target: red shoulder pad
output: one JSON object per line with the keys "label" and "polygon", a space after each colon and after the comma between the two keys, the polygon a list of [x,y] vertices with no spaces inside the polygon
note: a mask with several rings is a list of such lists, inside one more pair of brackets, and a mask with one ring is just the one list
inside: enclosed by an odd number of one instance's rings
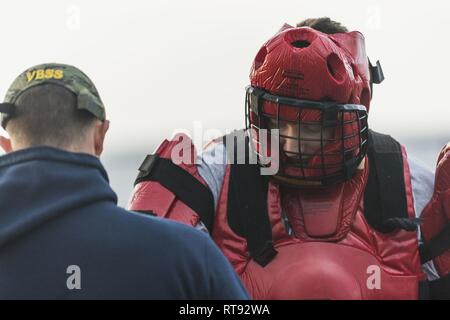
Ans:
{"label": "red shoulder pad", "polygon": [[[135,187],[129,205],[129,210],[151,212],[160,217],[171,219],[189,225],[196,226],[200,220],[200,215],[184,203],[171,191],[162,185],[157,181],[140,181]],[[164,140],[154,153],[161,158],[169,160],[174,164],[184,170],[206,187],[208,187],[206,183],[200,175],[195,162],[196,158],[196,150],[191,138],[184,134],[178,134],[171,140]]]}
{"label": "red shoulder pad", "polygon": [[[442,150],[438,158],[435,176],[435,187],[433,197],[424,209],[422,216],[423,222],[421,228],[425,245],[434,241],[440,238],[445,239],[444,233],[449,231],[450,221],[450,142]],[[450,243],[448,243],[447,250],[434,259],[433,260],[435,267],[441,277],[450,274]]]}

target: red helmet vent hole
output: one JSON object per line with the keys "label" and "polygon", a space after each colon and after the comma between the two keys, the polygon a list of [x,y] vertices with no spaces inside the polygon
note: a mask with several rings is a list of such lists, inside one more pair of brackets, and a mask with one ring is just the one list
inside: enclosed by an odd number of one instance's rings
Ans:
{"label": "red helmet vent hole", "polygon": [[340,83],[344,81],[344,77],[346,70],[343,62],[336,53],[332,53],[328,56],[327,60],[327,64],[328,70],[333,79],[339,83]]}
{"label": "red helmet vent hole", "polygon": [[312,44],[308,41],[304,40],[298,40],[291,42],[291,45],[296,48],[306,48]]}
{"label": "red helmet vent hole", "polygon": [[266,58],[267,54],[267,50],[265,46],[260,49],[255,58],[254,65],[255,70],[259,69],[263,64]]}

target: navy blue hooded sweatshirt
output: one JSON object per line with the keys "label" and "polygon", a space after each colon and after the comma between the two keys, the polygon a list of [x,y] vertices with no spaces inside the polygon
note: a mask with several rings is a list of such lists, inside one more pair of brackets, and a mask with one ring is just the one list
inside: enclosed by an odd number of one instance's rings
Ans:
{"label": "navy blue hooded sweatshirt", "polygon": [[[35,147],[14,152],[0,157],[0,299],[245,299],[249,297],[228,261],[223,256],[208,235],[178,223],[127,211],[117,206],[117,197],[109,185],[107,175],[98,158],[85,154],[73,153],[49,147]],[[77,270],[68,267],[76,265]]]}

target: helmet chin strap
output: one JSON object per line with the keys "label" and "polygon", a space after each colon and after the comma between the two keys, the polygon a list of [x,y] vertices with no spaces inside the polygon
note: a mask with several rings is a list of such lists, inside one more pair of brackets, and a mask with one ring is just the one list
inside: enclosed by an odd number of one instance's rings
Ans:
{"label": "helmet chin strap", "polygon": [[381,84],[385,79],[383,71],[381,66],[380,61],[377,61],[375,66],[373,66],[370,60],[371,59],[368,59],[369,63],[370,84],[371,93],[371,97],[373,97],[373,84]]}
{"label": "helmet chin strap", "polygon": [[[278,175],[274,175],[270,177],[273,181],[274,181],[280,184],[285,185],[289,187],[300,188],[318,188],[325,187],[325,185],[320,181],[316,181],[302,180],[295,178],[291,178],[283,176]],[[365,168],[365,164],[367,160],[367,155],[361,162],[358,167],[357,169],[358,171],[366,169]]]}
{"label": "helmet chin strap", "polygon": [[323,185],[324,184],[320,181],[311,181],[303,180],[276,175],[270,177],[272,179],[276,182],[280,183],[280,184],[297,188],[305,188],[322,187]]}

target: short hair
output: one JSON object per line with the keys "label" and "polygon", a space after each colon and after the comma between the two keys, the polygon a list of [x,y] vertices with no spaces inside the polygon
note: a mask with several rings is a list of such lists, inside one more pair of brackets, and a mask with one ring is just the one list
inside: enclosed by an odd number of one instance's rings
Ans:
{"label": "short hair", "polygon": [[340,23],[336,21],[332,20],[328,17],[323,17],[319,18],[313,18],[307,19],[302,21],[297,24],[297,27],[310,27],[318,31],[328,34],[343,33],[348,32],[348,29]]}
{"label": "short hair", "polygon": [[14,115],[8,122],[6,128],[11,137],[30,147],[40,145],[48,145],[61,148],[66,148],[82,142],[86,137],[86,133],[95,119],[93,115],[86,111],[77,108],[77,99],[76,95],[67,89],[59,85],[51,84],[42,84],[28,89],[19,96],[15,103],[15,111]]}

